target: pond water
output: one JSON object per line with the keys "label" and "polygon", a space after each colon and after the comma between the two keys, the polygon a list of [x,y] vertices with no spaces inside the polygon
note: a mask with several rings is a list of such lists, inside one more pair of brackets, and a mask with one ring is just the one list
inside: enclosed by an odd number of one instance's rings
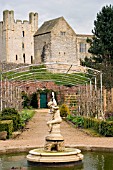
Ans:
{"label": "pond water", "polygon": [[84,155],[84,159],[81,164],[73,166],[65,167],[41,167],[43,166],[34,167],[28,166],[27,160],[26,159],[26,155],[28,154],[16,154],[0,155],[0,170],[10,170],[16,168],[14,169],[21,170],[19,169],[24,170],[113,170],[113,153],[97,152],[82,152]]}

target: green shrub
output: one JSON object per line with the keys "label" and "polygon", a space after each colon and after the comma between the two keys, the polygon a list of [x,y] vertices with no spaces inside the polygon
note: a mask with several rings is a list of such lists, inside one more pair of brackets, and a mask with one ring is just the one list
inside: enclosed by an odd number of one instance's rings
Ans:
{"label": "green shrub", "polygon": [[20,122],[20,119],[19,121],[17,115],[7,115],[9,116],[6,115],[4,116],[3,117],[2,115],[1,120],[12,120],[13,122],[13,131],[14,131],[18,130]]}
{"label": "green shrub", "polygon": [[83,120],[84,122],[83,117],[79,116],[75,116],[75,117],[72,121],[76,126],[77,127],[83,127]]}
{"label": "green shrub", "polygon": [[12,135],[13,125],[13,121],[11,120],[2,120],[4,121],[0,121],[0,131],[7,131],[7,138],[9,139]]}
{"label": "green shrub", "polygon": [[71,121],[75,126],[76,124],[76,127],[83,127],[84,121],[83,123],[84,120],[82,116],[74,116],[70,114],[70,115],[67,116],[67,120]]}
{"label": "green shrub", "polygon": [[60,113],[61,117],[68,117],[66,116],[70,114],[69,108],[65,105],[67,104],[62,104],[60,108]]}
{"label": "green shrub", "polygon": [[10,115],[14,114],[15,115],[19,115],[18,111],[16,110],[14,109],[16,108],[7,108],[3,109],[3,110],[1,114],[1,116],[4,115]]}
{"label": "green shrub", "polygon": [[19,126],[22,130],[25,126],[27,121],[32,118],[35,113],[35,112],[36,111],[32,110],[25,109],[21,111],[20,114],[20,122]]}
{"label": "green shrub", "polygon": [[73,115],[72,114],[68,114],[70,115],[67,115],[67,120],[71,121],[71,123],[73,119]]}
{"label": "green shrub", "polygon": [[109,137],[113,137],[113,121],[107,121],[95,119],[93,118],[83,117],[84,121],[83,120],[84,124],[84,128],[91,128],[98,132],[100,135]]}
{"label": "green shrub", "polygon": [[18,111],[13,108],[7,108],[3,109],[3,110],[1,114],[1,118],[0,119],[3,120],[13,120],[13,129],[14,131],[18,130],[20,122],[20,116],[18,112]]}
{"label": "green shrub", "polygon": [[82,127],[86,129],[91,129],[95,131],[101,135],[104,136],[109,137],[113,137],[113,121],[108,121],[100,120],[93,118],[87,117],[77,116],[69,115],[68,114],[67,119],[77,126],[78,127]]}

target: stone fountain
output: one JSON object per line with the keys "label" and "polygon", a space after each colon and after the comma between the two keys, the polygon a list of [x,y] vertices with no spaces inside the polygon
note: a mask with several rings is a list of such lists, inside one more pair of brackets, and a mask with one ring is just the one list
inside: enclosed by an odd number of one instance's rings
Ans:
{"label": "stone fountain", "polygon": [[59,108],[56,101],[54,97],[54,93],[52,91],[52,100],[48,103],[48,107],[50,108],[49,112],[52,116],[51,120],[48,121],[47,124],[49,128],[49,133],[45,138],[45,143],[44,148],[42,148],[30,150],[28,156],[27,154],[27,159],[28,163],[33,163],[50,164],[71,163],[75,163],[74,164],[82,161],[83,157],[80,150],[78,149],[73,148],[69,148],[65,147],[63,135],[62,137],[60,130],[60,125],[62,121],[62,117],[61,119],[60,114]]}

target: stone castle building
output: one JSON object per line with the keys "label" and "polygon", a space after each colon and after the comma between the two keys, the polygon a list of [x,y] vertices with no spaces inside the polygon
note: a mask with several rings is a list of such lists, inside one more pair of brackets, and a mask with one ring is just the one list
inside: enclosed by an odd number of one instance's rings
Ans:
{"label": "stone castle building", "polygon": [[74,31],[66,21],[63,17],[61,17],[59,18],[44,22],[44,23],[37,31],[34,36],[34,47],[35,57],[36,61],[41,62],[56,62],[71,63],[80,64],[80,58],[82,58],[82,59],[86,56],[90,56],[90,54],[88,52],[89,44],[87,43],[86,42],[87,37],[91,36],[89,35],[77,35]]}
{"label": "stone castle building", "polygon": [[13,63],[26,63],[30,64],[34,62],[34,43],[33,36],[37,30],[38,28],[38,14],[36,13],[30,13],[29,16],[29,21],[26,21],[26,20],[22,22],[21,20],[14,20],[14,13],[15,12],[6,10],[6,11],[3,12],[3,20],[4,21],[0,22],[0,60],[5,62],[8,63],[12,62]]}
{"label": "stone castle building", "polygon": [[7,11],[3,11],[3,21],[0,22],[0,58],[1,62],[11,63],[15,63],[17,64],[21,63],[28,64],[36,63],[49,62],[58,62],[69,63],[80,64],[80,58],[84,59],[85,56],[91,56],[88,52],[89,45],[86,41],[87,37],[93,37],[90,35],[82,35],[76,34],[69,24],[67,22],[63,17],[58,18],[48,21],[44,22],[44,23],[38,30],[38,14],[36,13],[29,13],[29,21],[23,20],[25,21],[17,20],[15,22],[14,15],[14,11],[10,11],[6,10]]}

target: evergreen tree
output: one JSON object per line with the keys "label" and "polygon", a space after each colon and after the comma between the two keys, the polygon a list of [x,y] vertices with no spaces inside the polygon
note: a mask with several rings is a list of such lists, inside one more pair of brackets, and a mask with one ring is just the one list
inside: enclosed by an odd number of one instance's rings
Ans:
{"label": "evergreen tree", "polygon": [[113,87],[113,6],[109,5],[110,6],[104,6],[100,12],[98,14],[97,12],[97,17],[95,21],[94,22],[94,29],[92,30],[93,36],[93,38],[91,39],[87,39],[87,42],[91,44],[90,45],[89,51],[92,55],[91,59],[85,58],[85,60],[81,62],[83,66],[84,65],[89,66],[102,71],[103,73],[103,83],[106,88],[110,88]]}

